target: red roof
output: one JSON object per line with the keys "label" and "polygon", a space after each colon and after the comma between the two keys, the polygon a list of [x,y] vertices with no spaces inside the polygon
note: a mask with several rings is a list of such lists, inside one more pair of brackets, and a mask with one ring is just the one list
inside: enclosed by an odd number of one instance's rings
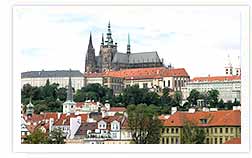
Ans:
{"label": "red roof", "polygon": [[[170,116],[170,117],[163,122],[163,125],[166,126],[183,126],[186,121],[189,121],[194,123],[198,126],[241,126],[241,114],[240,110],[223,110],[223,111],[203,112],[197,112],[193,113],[185,112],[179,112],[179,111]],[[202,123],[201,121],[202,119],[206,119],[207,121],[207,123]]]}
{"label": "red roof", "polygon": [[225,142],[224,144],[241,144],[241,138],[234,138],[230,140]]}
{"label": "red roof", "polygon": [[109,111],[112,112],[122,112],[126,111],[126,108],[124,107],[111,107]]}
{"label": "red roof", "polygon": [[195,82],[197,81],[199,82],[206,81],[211,81],[209,82],[214,81],[224,81],[237,80],[241,80],[241,76],[210,76],[206,77],[196,77],[191,80]]}
{"label": "red roof", "polygon": [[[28,122],[40,122],[46,120],[50,120],[48,119],[53,118],[54,120],[58,119],[58,113],[56,112],[47,112],[39,114],[34,114],[31,116],[23,115],[23,118]],[[27,118],[27,119],[24,118],[28,117]]]}
{"label": "red roof", "polygon": [[88,73],[84,74],[84,76],[90,78],[94,78],[103,77],[104,74],[102,73]]}
{"label": "red roof", "polygon": [[81,122],[86,122],[88,118],[88,114],[78,114],[80,115],[70,114],[71,115],[62,114],[59,119],[55,121],[54,126],[69,125],[70,125],[70,118],[75,118],[79,116],[81,116]]}
{"label": "red roof", "polygon": [[184,68],[169,69],[164,67],[156,67],[154,68],[142,68],[126,69],[118,71],[108,71],[101,73],[95,73],[85,74],[86,77],[99,77],[106,76],[113,77],[124,78],[129,80],[140,79],[150,79],[155,78],[170,77],[175,76],[190,77]]}

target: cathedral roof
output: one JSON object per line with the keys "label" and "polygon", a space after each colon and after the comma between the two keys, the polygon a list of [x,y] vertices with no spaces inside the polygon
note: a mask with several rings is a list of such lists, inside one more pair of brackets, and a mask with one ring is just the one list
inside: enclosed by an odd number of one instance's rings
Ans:
{"label": "cathedral roof", "polygon": [[116,53],[114,56],[112,63],[126,63],[127,64],[129,60],[128,58],[128,54],[124,53]]}
{"label": "cathedral roof", "polygon": [[123,53],[116,53],[113,59],[112,63],[127,63],[131,64],[144,63],[152,63],[156,62],[158,63],[162,61],[160,59],[157,52],[155,51],[151,52],[146,52],[134,53],[127,55],[129,54]]}
{"label": "cathedral roof", "polygon": [[129,55],[129,62],[130,64],[139,63],[148,63],[161,62],[161,61],[156,51],[152,51],[154,52],[148,52],[134,53]]}

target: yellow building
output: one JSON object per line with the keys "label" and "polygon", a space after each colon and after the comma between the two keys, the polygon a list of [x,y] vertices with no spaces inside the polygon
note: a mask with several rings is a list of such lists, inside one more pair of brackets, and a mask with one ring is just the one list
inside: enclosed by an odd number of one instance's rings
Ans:
{"label": "yellow building", "polygon": [[198,112],[191,113],[187,112],[176,112],[167,119],[162,119],[163,125],[161,132],[160,144],[181,144],[183,141],[183,127],[186,122],[192,122],[195,126],[203,128],[205,132],[205,138],[204,143],[209,144],[222,144],[234,138],[241,138],[241,114],[240,110],[222,110],[224,111]]}

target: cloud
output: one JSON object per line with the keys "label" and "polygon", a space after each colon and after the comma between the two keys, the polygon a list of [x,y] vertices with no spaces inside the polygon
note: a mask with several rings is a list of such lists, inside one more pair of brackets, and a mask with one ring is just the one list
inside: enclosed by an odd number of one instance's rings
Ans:
{"label": "cloud", "polygon": [[[164,58],[166,63],[171,63],[176,67],[185,67],[191,76],[223,74],[224,64],[226,60],[227,54],[231,53],[235,56],[239,55],[240,51],[240,10],[233,7],[224,7],[182,6],[178,7],[174,6],[133,6],[129,7],[125,6],[28,6],[23,6],[14,8],[14,45],[16,51],[24,56],[24,61],[31,63],[28,65],[24,65],[23,71],[41,69],[61,69],[70,67],[84,71],[85,54],[87,49],[90,31],[92,32],[93,44],[98,56],[102,33],[106,36],[108,20],[110,20],[113,40],[118,43],[118,50],[121,52],[126,52],[127,38],[129,32],[130,34],[132,52],[158,51],[160,58]],[[36,64],[42,61],[46,61],[49,64]],[[41,56],[38,59],[37,55]]]}

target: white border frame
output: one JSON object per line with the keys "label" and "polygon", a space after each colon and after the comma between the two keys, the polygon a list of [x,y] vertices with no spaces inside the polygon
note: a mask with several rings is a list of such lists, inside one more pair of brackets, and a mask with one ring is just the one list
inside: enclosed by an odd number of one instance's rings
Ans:
{"label": "white border frame", "polygon": [[[249,65],[249,9],[250,9],[248,5],[231,5],[231,7],[238,7],[242,8],[241,19],[241,61],[242,77],[241,75],[242,83],[241,81],[242,89],[241,97],[242,109],[242,113],[241,123],[242,121],[241,140],[242,144],[203,144],[205,145],[197,144],[181,144],[177,145],[167,144],[162,145],[160,144],[155,145],[151,144],[142,145],[136,144],[124,145],[126,144],[114,145],[111,144],[107,145],[103,144],[103,145],[74,144],[62,144],[64,145],[56,144],[21,144],[20,133],[20,119],[16,117],[20,115],[20,102],[21,98],[20,91],[21,87],[20,76],[21,72],[18,65],[19,61],[21,58],[20,54],[15,53],[14,38],[13,40],[14,28],[15,22],[13,18],[13,11],[12,14],[12,83],[12,135],[12,140],[13,144],[12,148],[14,152],[24,153],[45,152],[50,152],[57,153],[61,152],[82,153],[92,153],[131,152],[137,153],[141,152],[156,153],[171,153],[178,152],[182,153],[203,152],[249,152],[249,142],[250,138],[249,131],[250,106],[249,79],[250,76]],[[181,5],[172,3],[137,3],[125,4],[112,2],[104,4],[99,3],[95,3],[73,4],[75,5],[100,6],[118,6],[125,5],[129,6],[131,5],[144,6],[148,5],[153,6],[165,5],[170,6],[210,6],[207,4],[185,4]],[[209,4],[215,6],[230,6],[230,4],[215,4]],[[29,5],[39,5],[37,4],[27,4],[19,4],[24,6]],[[68,3],[64,4],[57,4],[58,5],[74,5]],[[49,4],[38,4],[41,5],[57,5],[55,4]],[[11,7],[19,6],[20,5],[15,5]]]}

